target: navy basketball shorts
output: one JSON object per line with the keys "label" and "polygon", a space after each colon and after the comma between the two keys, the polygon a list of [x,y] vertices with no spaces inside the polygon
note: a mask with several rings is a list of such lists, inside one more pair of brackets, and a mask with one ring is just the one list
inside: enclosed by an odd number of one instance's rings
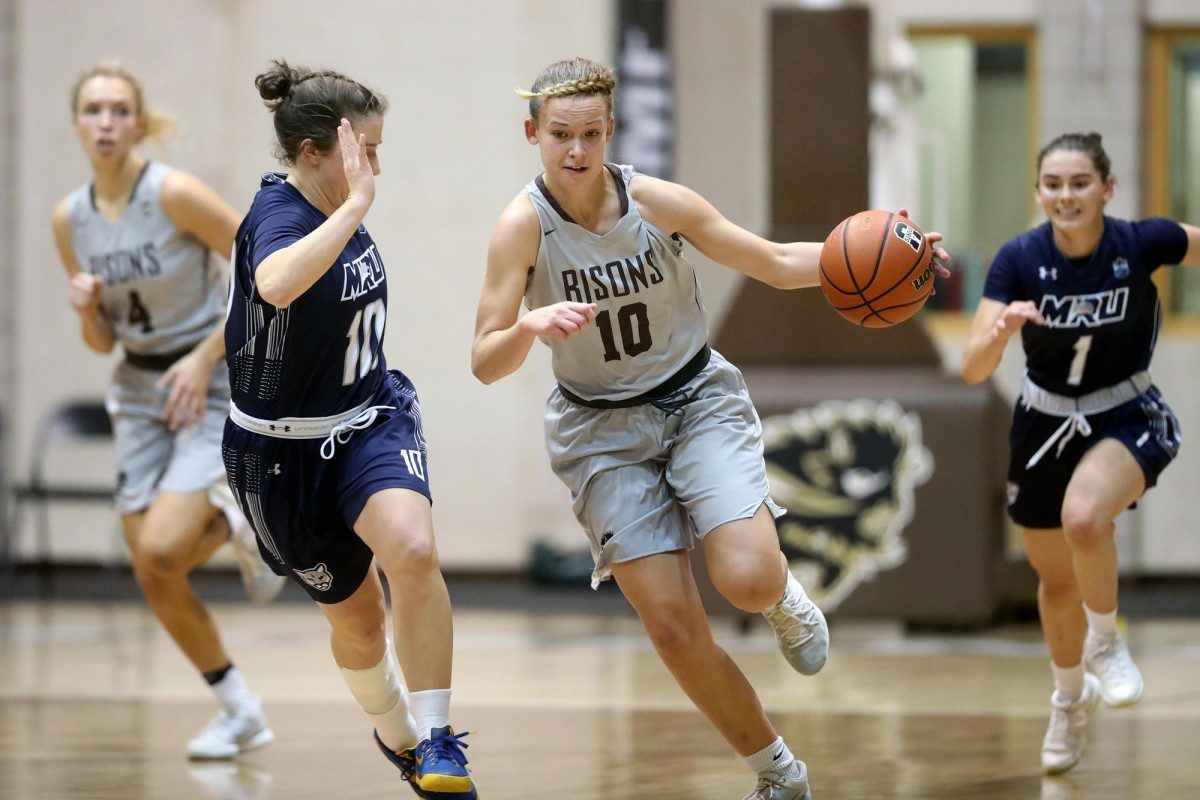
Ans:
{"label": "navy basketball shorts", "polygon": [[1086,416],[1092,430],[1090,437],[1075,432],[1059,455],[1057,442],[1048,449],[1034,466],[1026,469],[1026,464],[1064,422],[1064,418],[1027,408],[1019,400],[1014,411],[1010,436],[1011,455],[1008,472],[1008,513],[1013,522],[1027,528],[1053,529],[1062,527],[1061,512],[1066,489],[1075,469],[1087,451],[1102,439],[1114,439],[1122,443],[1140,465],[1145,477],[1146,491],[1154,486],[1160,474],[1177,454],[1181,443],[1181,430],[1178,420],[1165,402],[1158,388],[1151,386],[1146,392],[1110,410]]}
{"label": "navy basketball shorts", "polygon": [[332,458],[325,460],[320,452],[324,439],[279,439],[243,429],[231,420],[225,422],[223,452],[226,471],[234,496],[255,530],[263,558],[276,574],[292,577],[316,602],[330,604],[344,601],[359,588],[371,568],[373,553],[352,529],[371,495],[389,488],[411,489],[431,499],[427,473],[428,460],[417,394],[410,381],[398,371],[390,371],[372,405],[394,406],[394,410],[381,410],[371,427],[354,431],[346,441],[337,443]]}

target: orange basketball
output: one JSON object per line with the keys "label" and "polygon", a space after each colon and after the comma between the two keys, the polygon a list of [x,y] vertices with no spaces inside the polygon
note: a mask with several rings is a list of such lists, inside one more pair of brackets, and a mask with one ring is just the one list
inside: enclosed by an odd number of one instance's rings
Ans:
{"label": "orange basketball", "polygon": [[923,232],[909,219],[888,211],[869,210],[857,213],[840,223],[825,240],[820,257],[820,284],[825,297],[837,312],[855,324],[873,328],[887,327],[908,319],[925,303],[934,286],[933,250]]}

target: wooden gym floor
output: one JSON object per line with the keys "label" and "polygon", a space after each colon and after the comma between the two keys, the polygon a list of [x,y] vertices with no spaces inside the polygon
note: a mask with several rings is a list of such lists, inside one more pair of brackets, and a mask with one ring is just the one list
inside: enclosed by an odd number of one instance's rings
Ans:
{"label": "wooden gym floor", "polygon": [[[831,662],[817,677],[803,678],[788,670],[764,624],[742,637],[718,620],[717,635],[747,673],[790,746],[809,763],[815,800],[965,799],[984,800],[1119,798],[1126,800],[1200,799],[1200,622],[1137,622],[1128,633],[1148,686],[1143,702],[1134,709],[1100,711],[1085,760],[1063,779],[1043,779],[1037,765],[1050,691],[1047,660],[1035,626],[1023,626],[965,636],[906,635],[894,625],[834,622]],[[191,764],[183,757],[184,742],[215,713],[206,689],[139,602],[67,603],[0,603],[0,798],[7,800],[249,800],[307,798],[358,800],[413,797],[374,748],[368,727],[341,682],[326,647],[326,625],[316,609],[300,603],[254,608],[233,602],[213,606],[228,648],[253,689],[262,694],[278,740],[232,764]],[[568,798],[572,800],[738,800],[752,787],[751,775],[688,703],[649,648],[632,616],[458,611],[453,721],[470,731],[468,755],[484,800]]]}

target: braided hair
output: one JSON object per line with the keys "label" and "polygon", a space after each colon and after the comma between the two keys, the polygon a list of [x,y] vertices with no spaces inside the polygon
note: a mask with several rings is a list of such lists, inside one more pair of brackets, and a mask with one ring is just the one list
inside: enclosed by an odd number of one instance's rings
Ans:
{"label": "braided hair", "polygon": [[613,101],[617,80],[612,69],[602,64],[580,57],[556,62],[543,69],[529,91],[517,90],[518,95],[529,101],[529,116],[536,122],[543,104],[550,99],[575,96],[599,95],[604,97],[609,115],[613,111]]}

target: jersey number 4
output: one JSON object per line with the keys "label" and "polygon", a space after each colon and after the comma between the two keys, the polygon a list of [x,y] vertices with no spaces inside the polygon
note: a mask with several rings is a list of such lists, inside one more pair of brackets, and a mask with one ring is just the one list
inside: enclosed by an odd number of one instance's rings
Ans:
{"label": "jersey number 4", "polygon": [[366,375],[375,364],[377,349],[371,345],[381,346],[385,326],[386,310],[384,301],[381,297],[357,312],[350,325],[346,336],[348,343],[345,355],[342,386],[348,386]]}
{"label": "jersey number 4", "polygon": [[[647,305],[641,302],[623,305],[616,313],[622,348],[627,356],[634,357],[649,350],[652,344]],[[595,321],[601,337],[604,348],[604,362],[620,360],[621,356],[617,350],[610,310],[607,309],[596,314]]]}
{"label": "jersey number 4", "polygon": [[129,293],[129,301],[130,305],[127,317],[127,321],[130,326],[141,325],[141,332],[145,334],[151,333],[154,329],[149,311],[143,303],[137,291],[131,290]]}

